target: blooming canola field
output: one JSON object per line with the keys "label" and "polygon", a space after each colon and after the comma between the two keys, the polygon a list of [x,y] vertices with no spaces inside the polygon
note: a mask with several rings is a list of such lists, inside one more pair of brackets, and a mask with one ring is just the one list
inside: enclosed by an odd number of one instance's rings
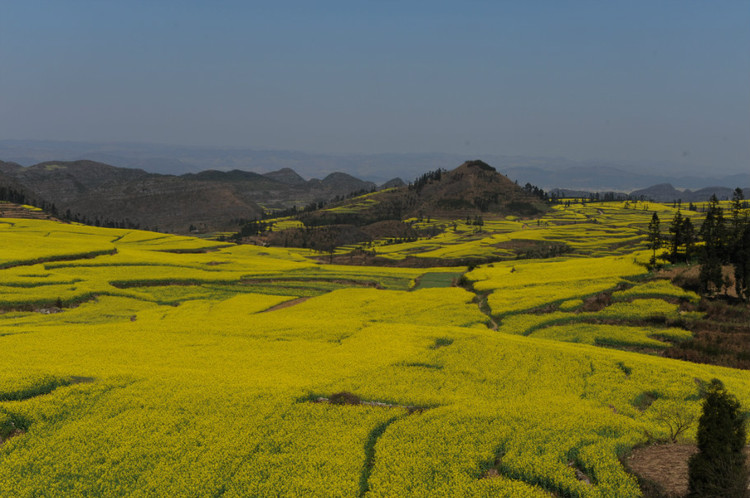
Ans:
{"label": "blooming canola field", "polygon": [[[529,236],[574,242],[573,252],[553,258],[500,261],[475,267],[413,268],[329,265],[316,260],[309,250],[240,245],[133,230],[107,229],[37,220],[0,219],[0,496],[511,496],[636,497],[642,492],[619,460],[633,447],[670,434],[658,416],[666,410],[699,411],[701,386],[717,377],[749,407],[750,381],[745,371],[676,361],[648,353],[690,336],[684,329],[639,323],[643,318],[680,316],[679,303],[698,299],[666,281],[650,280],[642,263],[648,259],[642,228],[651,211],[624,209],[621,203],[602,203],[602,207],[574,206],[544,223],[489,220],[475,241],[425,239],[409,244],[436,249],[494,247],[489,240]],[[599,311],[587,311],[584,300],[603,291],[611,294],[611,302]],[[355,394],[363,403],[339,404],[325,401],[341,391]],[[593,223],[560,223],[563,217],[592,216],[606,219]],[[451,286],[450,274],[463,273],[463,286]],[[596,317],[622,321],[621,325],[596,322]],[[419,286],[421,276],[429,274],[431,286]],[[607,239],[607,229],[621,234]]]}

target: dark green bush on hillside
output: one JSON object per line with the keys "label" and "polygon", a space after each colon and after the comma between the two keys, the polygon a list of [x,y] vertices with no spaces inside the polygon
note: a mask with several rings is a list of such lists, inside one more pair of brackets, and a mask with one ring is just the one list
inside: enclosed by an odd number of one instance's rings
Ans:
{"label": "dark green bush on hillside", "polygon": [[689,461],[689,497],[742,498],[748,496],[748,471],[743,451],[746,441],[745,421],[738,400],[726,391],[722,383],[715,378],[708,387],[697,434],[698,452]]}

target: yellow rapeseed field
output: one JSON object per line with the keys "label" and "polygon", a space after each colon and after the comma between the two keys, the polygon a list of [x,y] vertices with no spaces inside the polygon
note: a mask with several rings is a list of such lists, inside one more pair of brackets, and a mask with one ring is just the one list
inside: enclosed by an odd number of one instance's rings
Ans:
{"label": "yellow rapeseed field", "polygon": [[[750,379],[744,371],[682,362],[613,348],[621,345],[663,349],[665,338],[680,340],[690,336],[684,329],[593,324],[595,316],[630,320],[679,314],[675,299],[695,300],[695,296],[663,282],[642,282],[648,257],[639,228],[651,212],[612,203],[563,208],[540,220],[489,220],[474,244],[545,233],[557,241],[575,234],[575,252],[554,259],[505,261],[476,267],[465,275],[469,287],[434,287],[411,290],[423,273],[455,273],[466,268],[400,268],[326,265],[308,257],[309,251],[229,244],[134,230],[114,230],[35,220],[3,220],[0,224],[0,408],[0,496],[511,496],[641,497],[637,483],[618,459],[652,435],[663,438],[670,432],[656,415],[667,406],[697,412],[701,383],[719,377],[747,408],[750,402]],[[459,222],[438,241],[428,239],[413,243],[469,255],[468,226]],[[612,302],[599,311],[583,311],[585,298],[603,291],[612,292]],[[368,403],[353,405],[318,402],[346,390]],[[645,393],[656,400],[650,406],[640,403]],[[580,481],[576,472],[587,474],[592,483]],[[608,239],[607,231],[628,231]]]}

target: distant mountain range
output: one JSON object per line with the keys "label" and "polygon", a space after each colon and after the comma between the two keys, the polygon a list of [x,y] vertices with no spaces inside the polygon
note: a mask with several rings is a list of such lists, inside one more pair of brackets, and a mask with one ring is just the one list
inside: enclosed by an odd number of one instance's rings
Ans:
{"label": "distant mountain range", "polygon": [[710,177],[684,176],[678,177],[653,174],[640,173],[612,167],[600,166],[576,166],[553,171],[536,168],[510,168],[504,172],[511,178],[520,178],[519,182],[528,182],[545,189],[557,188],[576,189],[594,191],[617,191],[630,192],[661,184],[669,184],[684,189],[699,189],[716,186],[722,186],[734,188],[750,185],[750,173]]}
{"label": "distant mountain range", "polygon": [[29,197],[55,204],[58,212],[84,215],[89,221],[126,220],[141,227],[173,232],[187,232],[190,225],[206,231],[236,230],[238,225],[233,220],[260,218],[265,210],[276,210],[325,201],[360,191],[369,191],[377,188],[374,183],[361,180],[345,173],[333,173],[322,179],[305,180],[288,168],[264,174],[235,170],[227,172],[212,170],[178,176],[149,173],[141,169],[121,168],[93,161],[81,160],[70,162],[58,161],[44,162],[25,168],[16,163],[0,161],[0,184],[23,190]]}
{"label": "distant mountain range", "polygon": [[[588,190],[560,189],[551,189],[550,194],[559,198],[587,198],[597,195],[600,199],[611,200],[641,199],[667,203],[675,201],[690,202],[706,202],[714,195],[720,200],[731,200],[735,189],[724,187],[707,187],[693,191],[689,189],[678,190],[670,184],[660,184],[643,189],[635,190],[628,193],[615,191],[606,191],[596,192]],[[742,188],[744,198],[747,199],[750,194],[750,187]]]}
{"label": "distant mountain range", "polygon": [[[29,166],[0,161],[0,185],[23,191],[31,198],[54,204],[60,214],[68,213],[91,222],[126,221],[131,225],[184,234],[192,227],[202,231],[236,231],[240,221],[261,218],[265,212],[299,208],[332,200],[341,200],[355,192],[368,192],[379,188],[375,183],[359,179],[347,173],[331,172],[322,179],[305,179],[293,169],[287,167],[261,174],[237,169],[226,171],[212,169],[179,175],[158,174],[135,168],[123,168],[89,160],[47,161]],[[381,183],[380,188],[397,189],[392,193],[384,192],[381,205],[401,214],[433,213],[495,209],[516,214],[532,214],[541,208],[522,196],[518,203],[501,192],[512,192],[507,189],[485,191],[484,187],[498,188],[502,182],[513,182],[482,161],[468,161],[460,168],[445,173],[451,182],[431,182],[416,197],[408,190],[400,191],[406,183],[399,177]],[[598,181],[614,185],[625,181],[627,175],[613,168],[574,167],[554,174],[533,168],[513,170],[519,175],[525,170],[527,182],[549,189],[549,181],[560,181],[562,185],[579,183],[582,192],[587,182],[576,180],[599,171]],[[632,196],[667,202],[678,199],[687,202],[705,201],[713,194],[722,199],[731,198],[734,185],[680,191],[666,182],[630,192]],[[477,180],[483,174],[493,181],[486,185]],[[736,175],[727,181],[742,181],[746,175]],[[372,212],[372,219],[384,218],[382,212]],[[654,177],[633,175],[644,181]],[[397,219],[388,213],[385,219]],[[563,184],[565,171],[570,173]]]}
{"label": "distant mountain range", "polygon": [[[395,176],[410,180],[425,172],[441,168],[449,170],[473,157],[457,154],[428,153],[422,154],[400,154],[396,153],[345,155],[317,154],[294,151],[275,151],[238,148],[227,148],[130,143],[100,143],[11,140],[0,140],[0,158],[26,166],[48,161],[71,161],[86,159],[122,167],[141,169],[154,173],[178,175],[209,170],[226,171],[237,170],[267,172],[291,169],[304,178],[324,178],[333,172],[344,172],[380,185]],[[509,178],[522,184],[531,183],[547,190],[558,188],[599,191],[612,190],[628,192],[667,182],[679,189],[698,189],[714,186],[733,187],[750,185],[750,172],[719,174],[722,168],[669,163],[627,164],[602,161],[575,161],[563,158],[492,155],[483,154],[479,156]]]}
{"label": "distant mountain range", "polygon": [[[679,190],[675,188],[670,184],[661,184],[642,189],[631,192],[631,196],[636,198],[643,197],[658,202],[670,202],[675,200],[679,200],[683,202],[704,202],[714,195],[720,200],[731,200],[734,193],[735,188],[719,187],[707,187],[693,191],[688,189],[684,190]],[[750,187],[743,187],[743,196],[747,199],[750,192]]]}

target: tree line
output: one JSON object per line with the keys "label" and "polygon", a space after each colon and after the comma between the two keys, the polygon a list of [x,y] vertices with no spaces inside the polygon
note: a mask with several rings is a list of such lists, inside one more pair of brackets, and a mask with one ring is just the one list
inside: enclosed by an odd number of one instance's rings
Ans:
{"label": "tree line", "polygon": [[653,267],[657,265],[657,250],[665,247],[666,251],[658,257],[672,263],[689,263],[696,261],[701,265],[699,277],[700,289],[703,294],[716,294],[729,288],[730,282],[724,277],[723,267],[728,265],[733,267],[735,292],[740,299],[750,302],[750,221],[742,190],[738,187],[734,192],[729,210],[728,217],[715,195],[711,197],[705,211],[705,217],[699,229],[694,226],[691,218],[682,215],[679,206],[668,228],[668,235],[662,235],[659,216],[654,212],[648,227],[648,246],[653,252],[650,263]]}
{"label": "tree line", "polygon": [[30,197],[22,191],[8,186],[0,186],[0,201],[4,201],[16,204],[27,205],[37,207],[57,218],[58,215],[58,210],[54,203],[49,203],[45,201],[39,201]]}

